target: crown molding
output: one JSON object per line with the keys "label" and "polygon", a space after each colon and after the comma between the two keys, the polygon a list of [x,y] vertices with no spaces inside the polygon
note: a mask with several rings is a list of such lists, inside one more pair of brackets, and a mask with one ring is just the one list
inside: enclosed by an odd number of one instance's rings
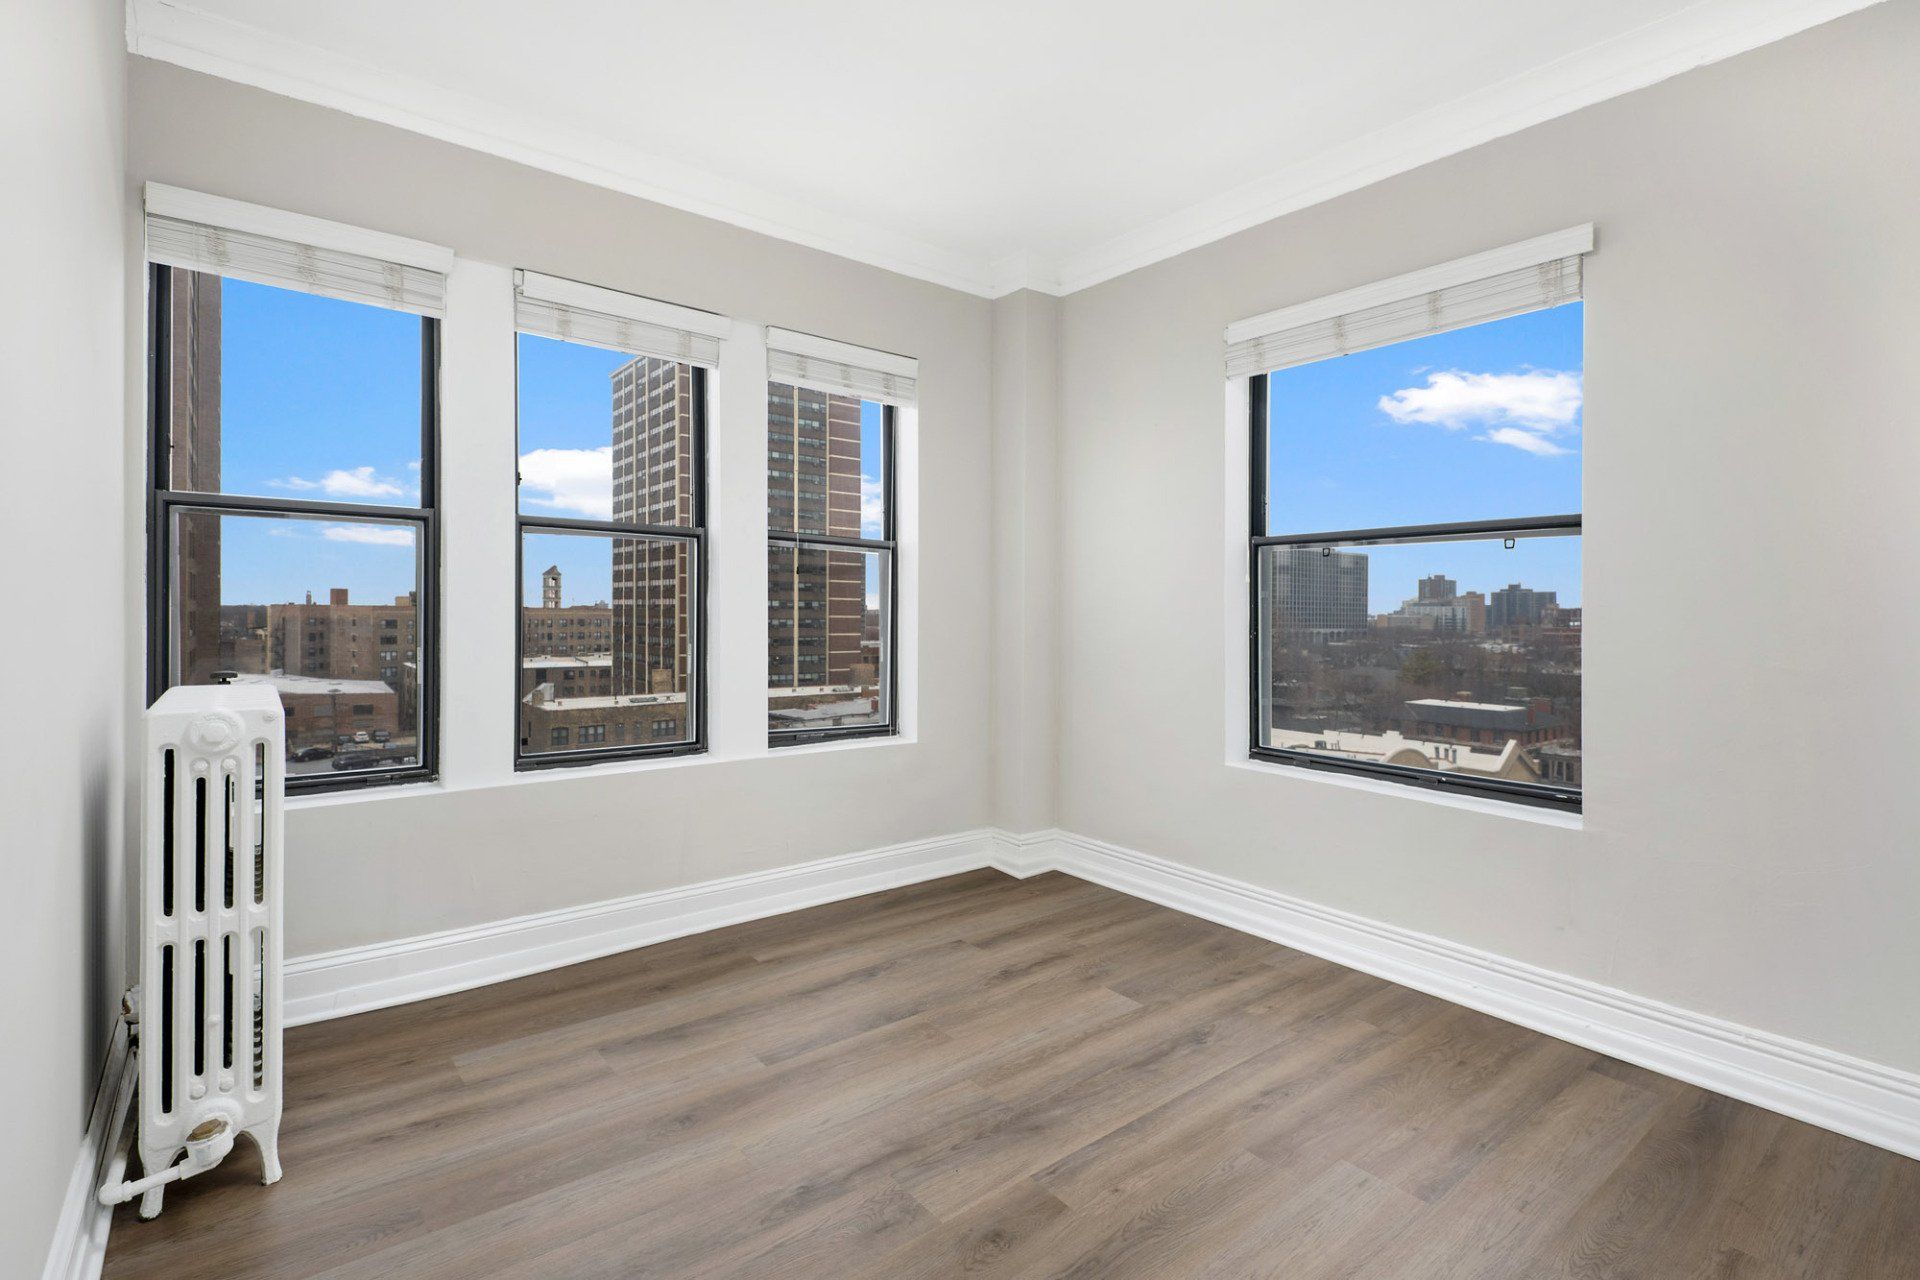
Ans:
{"label": "crown molding", "polygon": [[369,65],[334,52],[168,0],[126,0],[127,47],[132,53],[396,127],[935,284],[986,297],[996,296],[986,262],[882,228],[820,210],[807,204],[667,158],[642,152],[589,132],[547,122],[490,101]]}
{"label": "crown molding", "polygon": [[1055,269],[1061,295],[1076,292],[1282,216],[1538,124],[1764,45],[1881,2],[1877,0],[1703,0],[1689,8],[1397,122],[1287,168],[1063,258]]}
{"label": "crown molding", "polygon": [[1056,260],[1020,251],[990,261],[817,208],[680,162],[646,154],[592,133],[546,122],[496,103],[376,68],[354,59],[169,0],[127,0],[127,45],[131,52],[397,127],[963,292],[993,299],[1021,289],[1065,296],[1408,170],[1875,5],[1882,0],[1709,0],[1329,149],[1311,158]]}

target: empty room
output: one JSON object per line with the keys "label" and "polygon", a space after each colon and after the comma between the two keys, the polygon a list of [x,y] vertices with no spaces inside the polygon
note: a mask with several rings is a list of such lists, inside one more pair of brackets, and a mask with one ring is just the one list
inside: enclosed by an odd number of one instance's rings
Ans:
{"label": "empty room", "polygon": [[1920,0],[1563,0],[708,4],[639,0],[0,0],[1,235],[19,248],[0,344],[4,562],[0,1074],[14,1103],[0,1192],[0,1274],[9,1280],[628,1279],[1920,1280],[1920,812],[1901,801],[1920,715]]}

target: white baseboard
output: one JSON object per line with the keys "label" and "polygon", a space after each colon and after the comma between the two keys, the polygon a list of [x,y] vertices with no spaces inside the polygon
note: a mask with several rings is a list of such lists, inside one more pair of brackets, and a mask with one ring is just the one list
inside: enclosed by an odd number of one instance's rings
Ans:
{"label": "white baseboard", "polygon": [[85,1131],[70,1176],[61,1212],[43,1271],[43,1280],[99,1280],[113,1209],[98,1202],[97,1195],[124,1116],[118,1104],[130,1084],[134,1064],[124,1023],[116,1021]]}
{"label": "white baseboard", "polygon": [[1072,833],[1054,831],[1022,837],[1024,847],[1066,873],[1310,953],[1688,1082],[1920,1160],[1920,1076],[1318,904]]}
{"label": "white baseboard", "polygon": [[1019,878],[1056,870],[1271,940],[1896,1152],[1920,1159],[1920,1076],[1824,1049],[1072,833],[1052,830],[1020,834],[984,829],[431,935],[291,960],[286,973],[286,1021],[298,1024],[445,994],[720,927],[989,866]]}
{"label": "white baseboard", "polygon": [[980,829],[753,873],[394,941],[290,959],[285,966],[284,1005],[287,1025],[297,1025],[461,991],[692,934],[997,864],[1002,847],[994,831]]}

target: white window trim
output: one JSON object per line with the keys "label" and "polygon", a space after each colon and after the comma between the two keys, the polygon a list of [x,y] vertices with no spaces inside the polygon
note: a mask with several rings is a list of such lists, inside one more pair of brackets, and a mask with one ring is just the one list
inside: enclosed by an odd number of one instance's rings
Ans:
{"label": "white window trim", "polygon": [[[1586,810],[1569,811],[1517,803],[1510,800],[1450,792],[1355,774],[1301,768],[1255,758],[1249,753],[1247,700],[1252,686],[1252,655],[1247,633],[1252,571],[1247,506],[1251,483],[1250,373],[1233,373],[1226,377],[1224,398],[1223,541],[1223,711],[1224,763],[1226,767],[1313,785],[1334,786],[1401,798],[1445,808],[1576,830],[1584,829]],[[1403,301],[1510,272],[1592,252],[1595,246],[1595,225],[1588,223],[1253,316],[1226,326],[1226,348],[1366,309]]]}
{"label": "white window trim", "polygon": [[437,781],[289,799],[289,809],[419,800],[449,793],[507,786],[550,786],[597,778],[916,744],[919,726],[920,509],[919,412],[913,404],[897,406],[895,420],[896,541],[899,564],[898,695],[894,735],[778,747],[768,742],[766,531],[767,365],[765,327],[737,316],[728,320],[718,366],[708,377],[708,749],[705,753],[607,762],[533,771],[516,771],[512,760],[517,709],[507,696],[519,620],[509,603],[502,567],[514,564],[518,523],[513,483],[516,444],[515,361],[500,354],[513,351],[516,320],[514,269],[458,257],[449,270],[447,311],[441,329],[443,435],[439,495],[441,521],[441,765]]}

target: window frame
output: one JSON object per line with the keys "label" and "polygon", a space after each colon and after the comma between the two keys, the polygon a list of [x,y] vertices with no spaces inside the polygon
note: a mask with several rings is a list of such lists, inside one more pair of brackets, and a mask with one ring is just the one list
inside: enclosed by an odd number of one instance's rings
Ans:
{"label": "window frame", "polygon": [[1269,371],[1248,376],[1248,410],[1250,473],[1248,539],[1248,748],[1251,759],[1282,765],[1380,779],[1455,795],[1474,795],[1577,814],[1583,810],[1583,789],[1479,777],[1336,757],[1315,752],[1268,746],[1262,740],[1262,596],[1263,590],[1262,549],[1271,546],[1318,547],[1328,551],[1359,546],[1582,535],[1582,513],[1349,530],[1282,534],[1268,534]]}
{"label": "window frame", "polygon": [[[861,401],[877,403],[881,410],[882,480],[882,538],[800,533],[792,530],[766,530],[769,553],[777,545],[795,550],[847,550],[884,552],[887,568],[885,590],[887,613],[884,638],[885,692],[885,718],[880,723],[804,729],[776,730],[769,725],[766,730],[769,749],[869,738],[891,737],[899,735],[899,555],[896,501],[897,405],[862,395]],[[768,385],[796,386],[768,377]],[[766,690],[769,709],[774,689],[768,684]]]}
{"label": "window frame", "polygon": [[174,272],[190,268],[147,263],[148,288],[147,705],[151,705],[171,684],[173,653],[173,594],[172,520],[180,510],[284,518],[328,518],[356,522],[375,520],[414,525],[419,590],[415,608],[420,727],[417,765],[299,775],[289,772],[284,782],[289,795],[347,791],[438,780],[439,772],[439,564],[438,451],[440,410],[441,320],[421,314],[421,389],[420,506],[411,507],[177,490],[171,489],[171,297]]}
{"label": "window frame", "polygon": [[[515,546],[513,579],[514,661],[512,674],[513,768],[518,773],[630,760],[696,755],[708,752],[708,674],[707,665],[708,587],[708,426],[710,418],[711,370],[704,365],[684,360],[692,372],[695,519],[692,526],[660,526],[562,517],[530,516],[521,510],[519,460],[521,453],[519,338],[526,332],[516,327],[514,331],[514,474]],[[689,740],[653,744],[617,743],[582,749],[570,744],[565,750],[530,751],[523,748],[519,727],[520,684],[525,662],[525,540],[528,533],[613,535],[677,541],[689,544],[694,585],[693,617],[689,642],[690,685],[694,701],[694,732]]]}

